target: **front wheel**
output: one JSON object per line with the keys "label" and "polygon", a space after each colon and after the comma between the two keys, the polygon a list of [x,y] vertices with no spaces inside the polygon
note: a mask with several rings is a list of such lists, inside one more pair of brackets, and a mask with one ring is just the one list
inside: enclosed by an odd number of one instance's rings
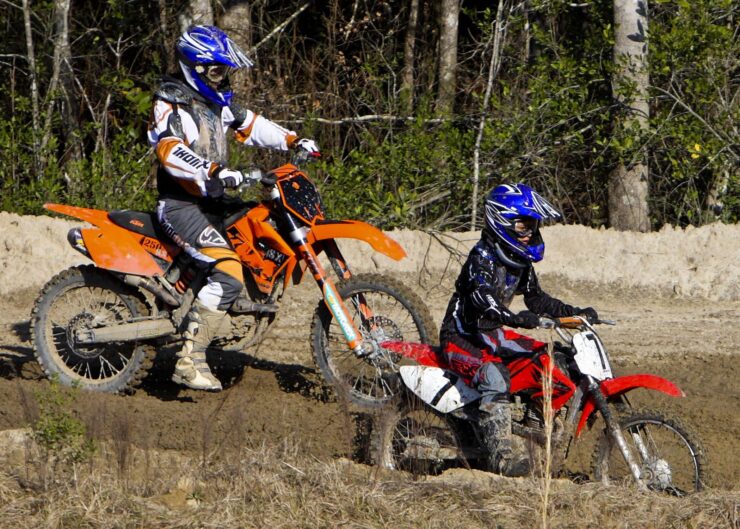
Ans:
{"label": "front wheel", "polygon": [[[702,490],[705,483],[704,468],[704,452],[694,435],[677,421],[665,418],[659,413],[650,411],[632,412],[620,418],[619,425],[628,446],[640,468],[642,479],[649,489],[677,496],[681,496]],[[620,451],[611,437],[605,429],[599,438],[594,456],[593,466],[595,479],[605,484],[626,483],[633,481],[633,477]]]}
{"label": "front wheel", "polygon": [[80,344],[74,339],[78,330],[105,326],[129,321],[134,318],[147,315],[147,308],[143,298],[135,291],[96,267],[88,265],[68,269],[56,276],[46,284],[33,309],[31,323],[36,358],[48,377],[57,379],[64,384],[90,390],[116,393],[125,390],[142,376],[148,366],[147,355],[151,349],[142,343],[134,341],[114,342],[95,344]]}
{"label": "front wheel", "polygon": [[372,353],[359,358],[348,346],[340,327],[322,300],[317,307],[312,324],[312,347],[315,360],[326,380],[351,401],[364,406],[378,407],[389,401],[398,392],[400,381],[397,373],[399,356],[380,347],[384,341],[402,341],[428,344],[436,340],[436,329],[428,309],[421,299],[407,287],[394,279],[374,274],[360,274],[338,285],[338,291],[364,341],[373,347]]}

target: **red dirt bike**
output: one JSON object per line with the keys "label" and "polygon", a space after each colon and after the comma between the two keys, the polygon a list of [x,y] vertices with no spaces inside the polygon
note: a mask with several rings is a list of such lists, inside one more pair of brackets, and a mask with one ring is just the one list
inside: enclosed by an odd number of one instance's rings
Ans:
{"label": "red dirt bike", "polygon": [[[375,274],[353,274],[335,241],[340,238],[355,238],[366,242],[375,250],[398,261],[406,255],[400,245],[377,228],[360,221],[326,219],[319,192],[307,175],[294,164],[286,164],[262,176],[266,196],[261,202],[227,201],[214,222],[222,222],[224,232],[243,264],[246,286],[230,311],[231,328],[220,333],[212,347],[232,351],[243,351],[259,342],[276,315],[282,295],[291,282],[297,285],[308,268],[324,295],[314,312],[311,337],[315,360],[330,383],[353,385],[359,376],[363,385],[379,371],[372,363],[380,342],[392,339],[426,342],[436,338],[436,330],[427,307],[413,291],[395,279]],[[152,365],[158,347],[181,339],[181,325],[208,273],[199,267],[161,231],[154,213],[125,210],[111,212],[47,203],[44,208],[84,220],[95,227],[71,229],[67,237],[71,245],[95,264],[73,267],[52,278],[44,287],[33,308],[31,322],[36,357],[47,375],[57,377],[63,383],[97,391],[118,392],[137,385]],[[341,358],[344,354],[365,365],[360,375],[344,377]],[[341,281],[336,286],[317,257],[323,252]]]}
{"label": "red dirt bike", "polygon": [[[677,421],[665,418],[660,412],[635,410],[630,405],[625,393],[638,388],[658,391],[674,397],[685,396],[679,388],[664,378],[647,374],[614,377],[606,350],[592,325],[580,317],[553,319],[541,318],[541,327],[555,328],[566,344],[559,343],[552,356],[546,352],[506,361],[511,374],[512,412],[512,430],[520,447],[527,447],[534,463],[540,458],[548,438],[546,432],[545,387],[550,387],[552,418],[551,441],[553,473],[562,469],[573,440],[578,439],[586,425],[593,426],[598,413],[603,420],[604,428],[598,436],[592,462],[593,477],[605,483],[635,481],[640,488],[660,491],[679,496],[701,490],[704,484],[704,453],[694,435]],[[382,347],[395,352],[398,364],[404,359],[414,359],[414,365],[403,365],[397,369],[402,383],[398,392],[398,406],[380,418],[371,443],[371,456],[376,464],[388,468],[432,473],[453,465],[482,465],[487,455],[477,428],[479,393],[449,369],[437,350],[427,345],[388,341]],[[543,376],[551,369],[552,377]]]}

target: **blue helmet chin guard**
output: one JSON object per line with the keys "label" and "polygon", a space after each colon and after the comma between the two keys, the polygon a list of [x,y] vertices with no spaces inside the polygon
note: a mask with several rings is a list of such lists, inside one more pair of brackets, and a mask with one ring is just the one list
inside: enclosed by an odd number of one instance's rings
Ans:
{"label": "blue helmet chin guard", "polygon": [[[229,106],[233,94],[229,86],[228,73],[229,69],[249,68],[254,64],[241,49],[219,28],[212,26],[191,26],[181,35],[176,44],[177,53],[181,69],[188,84],[209,101],[222,106]],[[226,67],[225,74],[220,82],[215,82],[208,78],[207,69],[212,66],[219,66]]]}
{"label": "blue helmet chin guard", "polygon": [[[519,261],[530,262],[537,262],[543,259],[545,247],[539,228],[541,223],[551,220],[560,220],[562,216],[555,207],[528,186],[523,184],[507,184],[495,187],[488,195],[485,202],[486,228],[493,237],[499,248]],[[518,241],[514,228],[516,220],[527,218],[535,220],[535,227],[528,243],[524,244]]]}

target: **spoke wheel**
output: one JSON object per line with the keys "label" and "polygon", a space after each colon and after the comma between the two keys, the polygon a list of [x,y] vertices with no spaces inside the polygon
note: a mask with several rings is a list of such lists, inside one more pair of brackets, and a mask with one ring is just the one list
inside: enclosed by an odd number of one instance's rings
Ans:
{"label": "spoke wheel", "polygon": [[417,475],[437,474],[448,468],[464,464],[456,435],[451,425],[444,416],[439,415],[422,403],[415,400],[410,405],[404,405],[401,409],[380,416],[377,420],[371,443],[371,459],[374,464],[387,469],[407,471]]}
{"label": "spoke wheel", "polygon": [[145,347],[135,341],[82,344],[76,340],[77,331],[126,322],[145,313],[147,307],[134,291],[92,266],[83,266],[69,269],[54,277],[44,288],[34,307],[32,315],[32,328],[36,357],[47,376],[58,378],[61,383],[99,391],[114,392],[123,391],[134,378],[146,355]]}
{"label": "spoke wheel", "polygon": [[[640,468],[645,483],[649,489],[677,496],[682,496],[701,490],[704,485],[704,451],[694,435],[677,421],[663,418],[661,414],[654,412],[633,412],[620,418],[620,427],[627,443]],[[594,458],[594,477],[606,484],[627,484],[635,482],[620,451],[611,437],[604,431],[599,439]]]}
{"label": "spoke wheel", "polygon": [[365,343],[370,345],[372,349],[366,356],[358,357],[348,346],[341,328],[322,300],[317,308],[312,327],[312,344],[315,360],[327,381],[337,389],[341,396],[346,397],[352,402],[365,406],[381,406],[398,393],[400,382],[397,372],[401,358],[396,354],[382,348],[381,344],[387,340],[426,343],[436,340],[436,329],[429,311],[419,297],[404,285],[392,279],[377,275],[368,274],[356,276],[338,286],[338,291],[351,315],[353,323],[360,332]]}

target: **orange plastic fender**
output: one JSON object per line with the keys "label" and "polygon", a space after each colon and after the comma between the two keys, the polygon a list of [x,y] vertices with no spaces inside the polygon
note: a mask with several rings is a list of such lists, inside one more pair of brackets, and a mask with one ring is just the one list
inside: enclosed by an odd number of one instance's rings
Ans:
{"label": "orange plastic fender", "polygon": [[332,220],[322,220],[313,225],[308,235],[308,242],[312,243],[317,241],[342,238],[350,238],[365,241],[375,250],[397,261],[403,259],[407,254],[398,242],[389,237],[379,229],[367,223],[361,221],[347,220],[336,221]]}
{"label": "orange plastic fender", "polygon": [[46,209],[83,220],[98,227],[98,229],[81,229],[82,236],[87,250],[91,258],[99,268],[130,274],[146,276],[160,275],[162,271],[152,256],[138,242],[135,236],[130,232],[110,221],[107,211],[56,204],[44,204]]}
{"label": "orange plastic fender", "polygon": [[[607,399],[614,396],[639,388],[649,389],[658,391],[674,397],[684,397],[685,395],[681,389],[673,383],[666,379],[655,375],[645,374],[638,374],[634,375],[629,375],[603,381],[600,386],[602,391]],[[576,432],[576,436],[579,436],[588,419],[595,409],[594,399],[590,398],[585,402]]]}

